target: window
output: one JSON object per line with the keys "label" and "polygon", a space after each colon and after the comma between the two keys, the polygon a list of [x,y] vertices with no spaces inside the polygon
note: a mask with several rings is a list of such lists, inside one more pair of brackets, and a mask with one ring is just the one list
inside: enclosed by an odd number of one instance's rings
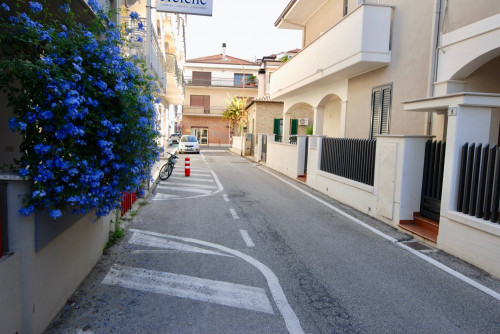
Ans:
{"label": "window", "polygon": [[275,141],[277,141],[281,142],[281,140],[283,129],[283,119],[274,119],[273,126],[273,133],[275,136]]}
{"label": "window", "polygon": [[195,85],[211,85],[211,72],[201,72],[193,71],[192,76],[192,83]]}
{"label": "window", "polygon": [[386,85],[374,88],[372,92],[372,106],[371,129],[370,138],[373,139],[376,135],[385,134],[389,134],[390,124],[390,116],[392,97],[392,84],[388,84],[390,85]]}
{"label": "window", "polygon": [[235,73],[234,76],[234,85],[236,86],[240,85],[239,86],[243,85],[243,83],[247,84],[251,75],[252,74],[245,74]]}
{"label": "window", "polygon": [[200,106],[204,107],[204,113],[210,113],[210,96],[208,95],[191,95],[190,98],[190,106]]}

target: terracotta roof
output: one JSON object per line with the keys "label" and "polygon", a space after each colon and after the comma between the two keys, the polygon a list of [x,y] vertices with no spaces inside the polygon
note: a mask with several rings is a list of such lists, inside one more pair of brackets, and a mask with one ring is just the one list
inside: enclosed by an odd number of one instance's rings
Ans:
{"label": "terracotta roof", "polygon": [[298,49],[291,50],[286,53],[297,53],[301,51],[301,49],[300,48],[296,48]]}
{"label": "terracotta roof", "polygon": [[282,103],[285,101],[277,100],[272,100],[268,95],[266,96],[253,99],[247,103],[246,109],[247,108],[249,108],[254,102],[258,102],[275,103]]}
{"label": "terracotta roof", "polygon": [[217,54],[219,55],[214,55],[210,56],[191,59],[190,59],[185,62],[198,63],[220,64],[243,65],[258,65],[257,63],[242,59],[234,57],[227,55],[224,59],[223,54]]}

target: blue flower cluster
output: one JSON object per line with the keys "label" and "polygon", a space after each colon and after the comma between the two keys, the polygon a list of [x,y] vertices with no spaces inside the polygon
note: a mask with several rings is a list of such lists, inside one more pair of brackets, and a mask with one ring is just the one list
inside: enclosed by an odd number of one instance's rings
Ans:
{"label": "blue flower cluster", "polygon": [[[0,59],[7,59],[0,64],[0,72],[9,74],[1,77],[0,85],[8,87],[13,98],[8,101],[15,112],[9,123],[10,128],[23,134],[25,138],[21,147],[23,154],[19,164],[19,175],[32,178],[32,193],[25,198],[24,207],[19,211],[23,215],[29,215],[39,208],[47,210],[52,218],[57,219],[67,211],[83,213],[96,209],[97,216],[105,215],[118,206],[123,192],[132,192],[138,190],[150,176],[152,164],[159,158],[159,149],[155,141],[159,137],[155,106],[155,84],[138,69],[138,59],[126,58],[120,53],[123,40],[119,30],[108,18],[97,1],[89,0],[88,3],[101,22],[90,29],[73,21],[70,15],[64,16],[66,21],[37,21],[37,17],[44,9],[39,2],[29,2],[30,13],[14,13],[7,18],[0,17],[0,43],[15,46],[0,50]],[[63,13],[69,13],[72,9],[66,4],[58,9]],[[10,86],[12,82],[22,82],[22,89]],[[0,4],[0,10],[12,11],[6,4]],[[134,12],[129,15],[135,20],[140,16]]]}

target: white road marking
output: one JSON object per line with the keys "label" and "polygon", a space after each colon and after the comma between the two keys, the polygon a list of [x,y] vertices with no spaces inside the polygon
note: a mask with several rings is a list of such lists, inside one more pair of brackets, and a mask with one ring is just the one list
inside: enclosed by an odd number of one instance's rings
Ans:
{"label": "white road marking", "polygon": [[197,189],[193,187],[171,187],[169,190],[169,191],[174,192],[188,192],[202,194],[210,194],[214,191],[210,190],[204,189]]}
{"label": "white road marking", "polygon": [[172,189],[178,186],[189,187],[204,189],[214,189],[214,190],[218,189],[218,187],[214,185],[208,185],[196,183],[172,183],[168,185],[159,184],[157,187],[157,188],[164,189]]}
{"label": "white road marking", "polygon": [[255,245],[252,240],[247,231],[245,230],[240,230],[240,232],[248,248],[249,247],[255,247]]}
{"label": "white road marking", "polygon": [[182,179],[188,181],[196,181],[201,182],[214,183],[214,180],[207,178],[197,178],[181,176],[175,176],[173,175],[169,178],[172,179],[178,180]]}
{"label": "white road marking", "polygon": [[220,251],[228,253],[240,258],[255,267],[263,274],[266,279],[275,303],[279,310],[284,320],[289,333],[296,334],[303,334],[304,332],[301,327],[300,322],[293,310],[290,306],[276,276],[267,266],[253,258],[239,251],[234,250],[224,246],[191,238],[185,238],[164,234],[153,232],[143,231],[135,229],[130,229],[130,231],[161,237],[167,238],[200,245],[217,249]]}
{"label": "white road marking", "polygon": [[224,193],[223,198],[225,202],[230,202],[229,198],[227,194],[225,194]]}
{"label": "white road marking", "polygon": [[166,240],[166,239],[154,236],[142,234],[143,233],[134,233],[128,242],[128,243],[136,245],[159,248],[189,252],[207,254],[211,255],[226,256],[231,256],[226,254],[186,244],[173,241]]}
{"label": "white road marking", "polygon": [[447,266],[420,252],[415,250],[400,242],[396,239],[370,226],[358,219],[321,199],[316,196],[309,193],[288,181],[276,175],[262,167],[258,167],[263,171],[278,179],[311,198],[322,204],[341,215],[358,224],[387,240],[410,252],[425,261],[446,272],[460,280],[474,287],[500,301],[500,293],[497,292],[481,284],[458,272]]}
{"label": "white road marking", "polygon": [[[208,176],[212,175],[211,174],[211,173],[207,171],[193,170],[191,168],[190,173],[190,175]],[[179,174],[180,175],[185,175],[185,171],[184,168],[174,169],[173,174],[175,175]]]}
{"label": "white road marking", "polygon": [[170,273],[131,267],[121,266],[114,264],[102,282],[103,284],[114,285],[126,288],[178,297],[233,307],[246,309],[269,314],[274,314],[272,307],[268,299],[264,289],[243,285],[200,278]]}
{"label": "white road marking", "polygon": [[239,217],[236,212],[235,209],[231,208],[229,210],[234,220],[235,219],[239,219]]}
{"label": "white road marking", "polygon": [[[212,170],[208,169],[206,170],[212,175],[211,180],[203,179],[188,178],[182,177],[177,177],[171,176],[170,181],[173,177],[174,178],[178,180],[183,179],[183,181],[194,181],[199,180],[203,182],[207,182],[216,183],[217,188],[218,189],[207,194],[203,194],[191,196],[175,196],[163,198],[159,197],[158,199],[154,198],[154,200],[171,200],[186,199],[190,199],[202,197],[212,195],[214,195],[220,192],[224,189],[217,176]],[[175,186],[176,182],[170,182],[171,189],[175,189]],[[168,184],[167,187],[168,189]]]}
{"label": "white road marking", "polygon": [[172,199],[179,198],[179,196],[175,195],[166,194],[162,193],[156,193],[153,199],[151,200],[155,201],[159,201]]}

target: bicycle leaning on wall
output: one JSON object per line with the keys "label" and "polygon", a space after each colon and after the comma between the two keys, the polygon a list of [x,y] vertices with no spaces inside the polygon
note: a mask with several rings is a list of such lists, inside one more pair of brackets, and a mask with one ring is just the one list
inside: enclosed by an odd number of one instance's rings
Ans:
{"label": "bicycle leaning on wall", "polygon": [[165,180],[169,178],[173,171],[175,163],[178,158],[175,154],[171,153],[169,153],[170,155],[167,162],[161,167],[160,171],[159,176],[161,180]]}

